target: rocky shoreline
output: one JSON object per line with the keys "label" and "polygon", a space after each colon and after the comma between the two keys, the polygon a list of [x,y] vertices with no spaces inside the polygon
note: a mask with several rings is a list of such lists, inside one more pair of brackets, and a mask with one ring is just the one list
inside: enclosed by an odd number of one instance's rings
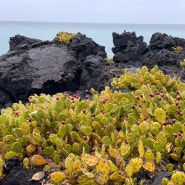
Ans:
{"label": "rocky shoreline", "polygon": [[43,41],[36,39],[29,38],[19,35],[9,38],[10,50],[5,54],[0,57],[0,109],[10,106],[12,103],[20,101],[26,102],[29,96],[33,94],[41,94],[39,93],[53,94],[60,92],[68,91],[73,93],[78,92],[83,96],[92,87],[98,91],[103,90],[105,85],[109,85],[112,78],[120,74],[120,68],[126,68],[131,71],[144,65],[151,68],[156,64],[166,74],[180,77],[183,82],[185,80],[184,69],[179,63],[185,58],[185,50],[178,52],[171,48],[181,46],[184,50],[185,46],[185,39],[168,36],[167,34],[155,33],[152,36],[149,45],[144,42],[142,36],[137,37],[135,33],[125,32],[121,34],[114,33],[112,34],[114,47],[112,47],[114,64],[111,64],[105,61],[107,54],[104,46],[100,46],[91,39],[80,33],[77,34],[72,40],[70,44],[64,44],[53,41]]}
{"label": "rocky shoreline", "polygon": [[[179,77],[183,81],[185,81],[185,68],[180,66],[180,62],[185,59],[185,39],[178,38],[169,36],[165,34],[157,33],[152,35],[149,45],[144,42],[142,36],[137,37],[135,33],[125,32],[121,34],[113,33],[113,38],[114,48],[112,49],[114,54],[114,64],[108,63],[105,59],[107,56],[104,46],[100,46],[91,39],[80,33],[77,34],[72,40],[70,44],[64,44],[53,41],[42,41],[37,39],[33,39],[18,35],[14,37],[10,38],[10,51],[0,57],[0,109],[10,106],[12,103],[20,101],[27,102],[28,97],[33,94],[41,94],[39,93],[53,94],[66,91],[73,93],[78,92],[82,97],[89,93],[90,88],[93,88],[99,92],[104,89],[104,85],[110,85],[112,78],[119,76],[121,68],[126,68],[127,70],[134,71],[135,69],[145,65],[150,68],[156,65],[166,74]],[[27,180],[36,172],[35,169],[31,171],[24,170],[19,162],[15,160],[7,164],[6,175],[0,183],[1,185],[26,184],[35,185],[40,183],[30,181],[28,184]],[[179,46],[184,50],[180,51],[176,51],[171,48],[175,48]],[[158,183],[160,180],[155,179],[153,185]],[[163,174],[158,176],[161,178],[169,174]]]}

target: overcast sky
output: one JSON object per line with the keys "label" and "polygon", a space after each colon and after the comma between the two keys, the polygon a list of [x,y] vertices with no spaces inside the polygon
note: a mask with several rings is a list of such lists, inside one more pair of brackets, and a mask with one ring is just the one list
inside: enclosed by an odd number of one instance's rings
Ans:
{"label": "overcast sky", "polygon": [[185,24],[185,0],[1,0],[0,20],[18,21],[59,22],[82,22],[86,23],[90,22],[97,23],[135,23],[168,24]]}

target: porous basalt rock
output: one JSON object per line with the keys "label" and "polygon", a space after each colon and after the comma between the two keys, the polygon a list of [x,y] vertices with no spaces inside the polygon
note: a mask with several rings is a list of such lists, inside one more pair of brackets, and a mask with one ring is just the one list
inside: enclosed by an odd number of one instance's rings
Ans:
{"label": "porous basalt rock", "polygon": [[[110,83],[115,74],[115,73],[110,71],[117,69],[114,66],[107,63],[99,56],[95,56],[91,55],[87,57],[83,63],[82,71],[81,75],[80,86],[79,90],[83,91],[86,90],[91,89],[91,87],[96,87],[95,89],[99,92],[103,90],[105,85],[109,85],[110,87]],[[97,83],[99,84],[97,87]],[[117,73],[119,72],[115,72]]]}
{"label": "porous basalt rock", "polygon": [[131,32],[125,32],[121,34],[113,33],[113,43],[115,47],[113,48],[112,49],[113,53],[115,54],[113,59],[114,59],[115,62],[118,63],[124,62],[125,63],[138,61],[140,59],[141,55],[143,55],[146,50],[147,45],[144,41],[143,43],[143,38],[142,36],[138,37],[136,36],[135,32],[129,33]]}
{"label": "porous basalt rock", "polygon": [[[14,102],[18,102],[19,100],[26,102],[28,97],[33,94],[41,94],[39,93],[53,94],[66,91],[74,92],[79,90],[83,91],[93,86],[96,89],[102,89],[104,85],[96,80],[101,78],[104,70],[98,70],[98,67],[107,63],[103,60],[106,56],[105,47],[99,45],[89,38],[82,34],[78,33],[72,40],[73,41],[69,44],[58,43],[53,41],[42,41],[35,39],[33,39],[18,35],[14,37],[10,38],[10,51],[0,57],[0,108],[6,107],[10,105]],[[90,56],[91,60],[88,60]]]}
{"label": "porous basalt rock", "polygon": [[32,38],[30,38],[17,34],[19,35],[13,36],[15,37],[10,37],[9,43],[10,47],[10,51],[15,50],[24,49],[28,49],[31,45],[41,42],[41,40]]}
{"label": "porous basalt rock", "polygon": [[[154,67],[154,65],[158,65],[160,68],[164,68],[167,66],[176,66],[176,69],[180,67],[179,63],[185,58],[185,39],[181,39],[176,37],[169,36],[166,34],[158,33],[154,33],[151,38],[151,39],[148,46],[144,41],[143,43],[143,38],[142,36],[138,37],[136,36],[135,32],[129,33],[131,32],[125,32],[121,34],[113,33],[113,42],[115,47],[112,49],[115,55],[114,56],[114,61],[120,64],[118,65],[122,68],[129,67],[133,66],[138,67],[145,65],[150,68]],[[182,47],[184,51],[178,52],[174,51],[172,47],[178,47],[178,46]]]}
{"label": "porous basalt rock", "polygon": [[170,35],[159,33],[154,33],[151,38],[150,42],[150,46],[151,50],[157,50],[166,49],[172,51],[173,51],[172,47],[180,46],[184,48],[185,48],[185,39],[169,36]]}
{"label": "porous basalt rock", "polygon": [[77,60],[83,61],[85,60],[87,56],[92,55],[97,56],[101,56],[103,58],[107,57],[107,53],[105,51],[105,47],[99,45],[90,38],[86,37],[86,35],[78,33],[72,40],[69,47],[71,51]]}

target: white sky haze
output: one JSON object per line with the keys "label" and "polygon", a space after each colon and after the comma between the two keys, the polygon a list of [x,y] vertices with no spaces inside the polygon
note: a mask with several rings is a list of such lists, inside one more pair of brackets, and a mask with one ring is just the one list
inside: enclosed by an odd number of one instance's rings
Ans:
{"label": "white sky haze", "polygon": [[0,18],[1,21],[17,21],[58,22],[97,23],[117,23],[150,24],[185,24],[185,0],[2,0],[0,4],[1,4]]}

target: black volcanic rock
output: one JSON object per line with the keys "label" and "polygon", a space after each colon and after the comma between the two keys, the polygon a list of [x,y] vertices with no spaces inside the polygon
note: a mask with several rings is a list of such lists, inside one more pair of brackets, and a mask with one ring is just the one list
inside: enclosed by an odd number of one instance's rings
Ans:
{"label": "black volcanic rock", "polygon": [[[152,67],[155,65],[162,66],[170,66],[174,65],[178,67],[180,67],[178,62],[182,60],[179,58],[181,58],[177,52],[173,52],[166,49],[162,49],[155,53],[152,53],[150,56],[146,57],[147,56],[142,57],[142,65],[145,65],[151,68]],[[185,57],[185,54],[184,55]]]}
{"label": "black volcanic rock", "polygon": [[106,82],[112,78],[104,76],[104,71],[109,71],[109,68],[113,68],[113,66],[108,66],[104,59],[107,55],[105,51],[105,47],[99,45],[89,38],[82,34],[78,33],[72,40],[70,44],[65,44],[52,41],[42,41],[35,39],[33,39],[18,35],[10,39],[10,51],[0,57],[0,108],[3,108],[11,105],[11,104],[20,100],[26,102],[28,97],[33,94],[41,94],[39,93],[54,94],[60,92],[68,91],[72,92],[79,91],[84,91],[88,90],[92,87],[98,90],[102,90]]}
{"label": "black volcanic rock", "polygon": [[63,46],[59,47],[53,43],[40,48],[33,48],[14,56],[7,57],[0,61],[0,89],[4,91],[4,92],[8,92],[9,96],[13,102],[17,102],[19,100],[26,100],[29,95],[35,93],[37,94],[43,92],[53,94],[60,91],[67,90],[71,91],[76,90],[79,84],[79,79],[77,75],[81,68],[77,64],[77,62],[73,56],[70,53],[67,46]]}
{"label": "black volcanic rock", "polygon": [[32,45],[36,43],[42,42],[40,41],[42,40],[32,38],[24,37],[26,36],[17,35],[15,36],[10,38],[9,43],[10,47],[10,51],[15,50],[23,49],[27,49]]}
{"label": "black volcanic rock", "polygon": [[[181,39],[176,37],[169,36],[166,34],[156,33],[152,35],[149,46],[144,41],[143,43],[143,38],[142,36],[138,37],[136,36],[135,32],[129,33],[131,32],[125,32],[121,34],[113,33],[113,42],[115,47],[112,49],[114,53],[115,54],[113,58],[115,62],[120,64],[118,65],[122,67],[122,68],[134,66],[136,67],[140,67],[144,65],[148,66],[150,68],[154,67],[156,65],[165,69],[166,66],[174,66],[179,70],[180,65],[179,64],[185,57],[185,39]],[[180,52],[177,52],[172,49],[172,47],[178,47],[176,46],[181,46],[184,50]],[[181,70],[183,70],[182,67]]]}
{"label": "black volcanic rock", "polygon": [[169,49],[172,50],[172,46],[173,48],[176,44],[173,38],[172,37],[167,35],[167,34],[156,33],[152,35],[150,42],[150,47],[153,51],[154,50]]}
{"label": "black volcanic rock", "polygon": [[171,51],[173,51],[172,47],[174,47],[181,46],[181,47],[185,48],[185,39],[169,36],[170,35],[159,33],[154,33],[151,38],[150,43],[150,47],[152,50],[156,50],[167,49]]}
{"label": "black volcanic rock", "polygon": [[[149,46],[150,52],[149,50],[150,56],[149,54],[147,58],[145,54],[141,59],[142,65],[146,65],[149,67],[153,67],[151,66],[157,65],[162,67],[167,66],[174,66],[177,68],[181,67],[179,66],[180,62],[185,58],[185,39],[181,39],[176,37],[169,36],[166,34],[156,33],[152,35]],[[179,46],[183,48],[183,51],[179,52],[174,51],[173,48],[173,47],[177,47]],[[182,67],[181,70],[183,70]]]}
{"label": "black volcanic rock", "polygon": [[86,35],[78,33],[72,40],[72,42],[70,44],[70,49],[75,57],[75,58],[81,61],[84,61],[87,56],[91,55],[100,56],[104,58],[108,56],[107,55],[105,51],[105,47],[103,46],[101,46],[96,43],[90,38],[86,37]]}
{"label": "black volcanic rock", "polygon": [[142,36],[138,37],[137,38],[135,32],[129,33],[131,32],[125,32],[121,34],[113,33],[113,43],[115,47],[113,48],[112,49],[113,53],[115,54],[113,60],[117,63],[123,62],[125,63],[129,62],[133,62],[133,63],[139,60],[142,54],[144,54],[147,50],[147,45],[144,41],[143,43],[143,38]]}
{"label": "black volcanic rock", "polygon": [[110,65],[104,61],[102,57],[90,55],[89,57],[88,55],[83,63],[82,71],[81,75],[80,86],[79,90],[83,90],[82,91],[90,89],[92,87],[96,87],[95,89],[99,92],[103,90],[105,85],[107,85],[114,76],[114,74],[110,74],[111,72],[115,67],[112,65]]}

